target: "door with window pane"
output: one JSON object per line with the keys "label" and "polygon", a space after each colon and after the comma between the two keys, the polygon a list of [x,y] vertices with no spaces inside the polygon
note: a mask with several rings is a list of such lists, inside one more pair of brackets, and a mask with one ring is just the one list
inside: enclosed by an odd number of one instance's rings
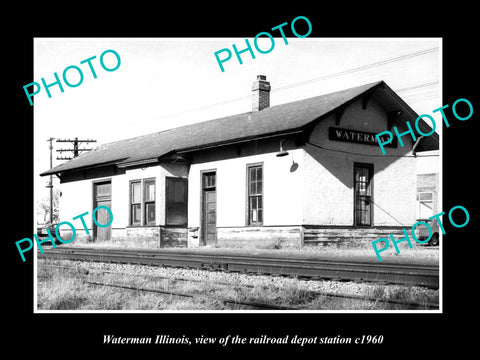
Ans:
{"label": "door with window pane", "polygon": [[201,245],[215,245],[217,240],[216,215],[216,172],[204,172],[202,175],[202,238]]}
{"label": "door with window pane", "polygon": [[247,188],[248,194],[247,203],[248,207],[247,216],[247,225],[263,225],[263,165],[259,164],[260,165],[247,165]]}
{"label": "door with window pane", "polygon": [[[105,206],[111,209],[111,181],[102,182],[94,183],[94,209],[100,206]],[[107,227],[103,227],[97,226],[94,221],[93,226],[93,233],[94,239],[100,241],[111,240],[111,224]],[[99,224],[106,224],[111,221],[109,212],[103,208],[99,208],[96,213],[96,219]]]}
{"label": "door with window pane", "polygon": [[373,164],[354,164],[354,221],[357,226],[372,226],[372,205],[373,207],[372,199],[373,177]]}

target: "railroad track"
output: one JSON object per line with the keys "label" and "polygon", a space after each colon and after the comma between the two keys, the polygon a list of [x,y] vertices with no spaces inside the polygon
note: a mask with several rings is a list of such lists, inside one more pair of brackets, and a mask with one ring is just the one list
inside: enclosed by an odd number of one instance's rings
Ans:
{"label": "railroad track", "polygon": [[[74,276],[84,283],[90,285],[108,287],[139,292],[147,292],[184,298],[197,299],[204,299],[216,302],[231,310],[301,310],[305,309],[305,304],[294,306],[281,305],[276,303],[255,298],[248,299],[228,298],[221,296],[208,294],[204,292],[191,292],[179,291],[173,288],[175,283],[196,283],[200,285],[207,283],[216,286],[226,286],[231,289],[232,283],[205,280],[147,274],[140,274],[128,272],[121,272],[102,269],[90,269],[86,270],[63,265],[55,265],[51,263],[46,263],[42,261],[41,269],[56,269],[62,271],[72,272]],[[385,299],[375,296],[371,296],[328,292],[309,290],[308,294],[316,297],[348,299],[354,301],[391,304],[393,306],[399,306],[406,309],[438,309],[438,304],[434,303],[410,301],[391,299]],[[121,282],[112,282],[101,277],[102,274],[108,276],[115,276],[119,278],[138,278],[142,280],[149,277],[153,282],[160,281],[162,285],[161,287],[157,282],[154,287],[139,286],[133,281]],[[254,285],[246,284],[242,284],[241,288],[249,288],[253,289]],[[49,277],[44,275],[37,275],[40,279]]]}
{"label": "railroad track", "polygon": [[38,252],[38,256],[46,258],[102,262],[118,263],[187,268],[261,274],[294,276],[318,279],[328,279],[350,281],[361,281],[423,286],[436,289],[439,287],[439,270],[438,266],[422,265],[393,264],[322,259],[279,258],[265,255],[254,255],[203,254],[196,252],[191,252],[157,249],[153,250],[141,249],[98,249],[62,246],[55,249],[44,248],[44,255]]}

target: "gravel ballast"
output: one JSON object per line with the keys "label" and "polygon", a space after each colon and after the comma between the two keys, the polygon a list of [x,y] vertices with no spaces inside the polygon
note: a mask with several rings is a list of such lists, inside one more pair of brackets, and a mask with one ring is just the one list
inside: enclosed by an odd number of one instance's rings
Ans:
{"label": "gravel ballast", "polygon": [[[409,302],[439,304],[439,291],[416,286],[409,286],[323,280],[307,280],[288,277],[257,275],[201,270],[122,264],[95,263],[76,261],[58,260],[46,262],[39,261],[39,269],[43,269],[43,264],[53,264],[68,267],[79,273],[92,275],[104,272],[116,273],[108,275],[117,281],[128,279],[128,281],[143,281],[148,278],[162,277],[171,284],[189,283],[181,280],[190,280],[197,283],[201,282],[209,290],[204,289],[200,291],[217,292],[217,284],[222,284],[222,288],[219,293],[227,297],[239,293],[246,296],[254,296],[262,300],[279,302],[283,305],[291,305],[293,300],[289,297],[302,295],[311,302],[305,302],[306,309],[321,310],[355,310],[359,309],[376,310],[385,310],[385,305],[370,303],[361,305],[346,303],[325,305],[312,300],[311,293],[322,293],[340,295],[353,295],[386,300],[390,299]],[[181,285],[191,290],[199,285]],[[210,307],[202,310],[212,310]],[[176,310],[174,306],[169,310]],[[65,277],[68,271],[64,271]],[[186,305],[182,303],[182,309]],[[194,308],[198,309],[197,303]]]}

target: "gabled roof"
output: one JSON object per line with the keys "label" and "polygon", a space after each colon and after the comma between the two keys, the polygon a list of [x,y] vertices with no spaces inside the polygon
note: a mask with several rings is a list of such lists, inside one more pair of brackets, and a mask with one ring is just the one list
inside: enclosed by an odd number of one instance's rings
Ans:
{"label": "gabled roof", "polygon": [[104,144],[89,152],[81,155],[40,174],[42,176],[106,165],[115,165],[119,167],[126,167],[130,164],[157,162],[159,158],[173,152],[179,152],[223,145],[244,140],[245,141],[261,137],[280,135],[299,130],[321,117],[325,116],[339,108],[380,87],[387,90],[396,101],[400,100],[402,106],[415,115],[414,111],[399,98],[383,81],[372,83],[314,97],[266,108],[260,111],[244,113],[193,124],[146,135]]}

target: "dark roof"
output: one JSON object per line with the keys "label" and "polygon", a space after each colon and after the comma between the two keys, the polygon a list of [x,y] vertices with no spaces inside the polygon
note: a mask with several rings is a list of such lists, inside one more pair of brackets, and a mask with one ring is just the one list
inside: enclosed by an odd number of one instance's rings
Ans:
{"label": "dark roof", "polygon": [[77,157],[40,174],[41,176],[74,170],[113,164],[120,167],[125,167],[131,164],[157,162],[158,158],[173,152],[192,150],[215,146],[272,135],[279,135],[298,130],[323,116],[369,92],[381,87],[397,97],[409,111],[416,115],[383,81],[372,83],[310,98],[266,108],[260,111],[244,113],[179,127],[155,133],[104,144],[91,151]]}

